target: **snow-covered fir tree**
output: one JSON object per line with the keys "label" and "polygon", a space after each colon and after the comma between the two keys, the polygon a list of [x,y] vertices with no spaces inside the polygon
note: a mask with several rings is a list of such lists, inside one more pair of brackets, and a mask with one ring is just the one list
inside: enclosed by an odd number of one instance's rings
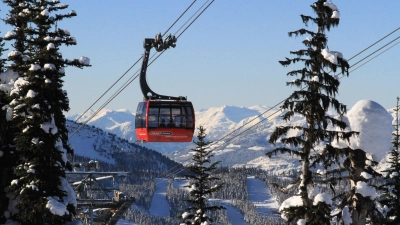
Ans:
{"label": "snow-covered fir tree", "polygon": [[[0,37],[0,73],[6,72],[5,71],[5,66],[6,60],[3,56],[3,53],[9,49],[7,49],[4,47],[5,43],[4,42],[4,38],[2,37]],[[1,31],[0,33],[1,35]]]}
{"label": "snow-covered fir tree", "polygon": [[[290,222],[297,222],[303,224],[329,224],[331,219],[332,203],[332,196],[318,189],[320,179],[316,179],[315,167],[322,164],[321,153],[325,148],[325,154],[332,154],[336,157],[336,151],[341,151],[331,146],[330,142],[335,139],[342,139],[347,140],[356,132],[345,131],[346,123],[327,114],[328,110],[334,110],[337,114],[342,115],[346,112],[346,106],[335,98],[338,93],[339,79],[337,75],[332,75],[339,69],[341,74],[348,75],[349,65],[340,52],[329,50],[326,32],[339,24],[339,9],[333,4],[324,0],[319,0],[310,5],[317,17],[301,15],[302,21],[306,26],[310,23],[314,23],[318,30],[314,32],[303,28],[289,33],[289,37],[307,36],[302,43],[306,48],[289,52],[296,56],[279,62],[282,66],[288,66],[295,63],[304,63],[304,68],[291,71],[286,75],[299,77],[286,85],[298,87],[284,102],[282,106],[284,112],[283,119],[289,122],[296,113],[305,117],[306,125],[290,125],[276,128],[269,138],[270,142],[279,146],[266,154],[270,157],[278,153],[288,153],[299,157],[302,164],[301,173],[298,178],[289,188],[299,188],[298,194],[284,201],[280,208],[283,218]],[[340,130],[329,129],[327,127],[336,127]]]}
{"label": "snow-covered fir tree", "polygon": [[[339,140],[335,140],[331,143],[334,148],[328,149],[323,154],[325,162],[329,162],[330,168],[325,172],[326,179],[330,181],[335,190],[335,196],[337,208],[332,215],[337,218],[339,223],[356,225],[380,223],[383,219],[381,211],[379,207],[376,203],[377,191],[377,185],[381,175],[375,171],[375,167],[378,161],[380,161],[391,148],[392,120],[391,116],[385,109],[375,102],[367,100],[360,100],[342,119],[347,123],[360,131],[359,135],[350,138],[350,142],[344,142]],[[335,157],[339,159],[334,161]]]}
{"label": "snow-covered fir tree", "polygon": [[[7,187],[11,180],[12,168],[9,157],[7,157],[9,152],[5,150],[5,147],[4,147],[9,139],[7,137],[7,124],[5,118],[5,112],[0,109],[0,144],[1,148],[0,153],[0,190],[4,190]],[[0,37],[0,75],[5,71],[5,67],[6,59],[2,56],[6,50],[4,46],[5,44],[2,37]],[[5,212],[8,207],[8,199],[4,191],[0,192],[0,212]],[[6,92],[0,89],[0,108],[5,104],[7,96]],[[5,216],[0,213],[0,224],[6,223]],[[4,82],[1,76],[0,78],[0,82]]]}
{"label": "snow-covered fir tree", "polygon": [[65,178],[65,170],[70,168],[67,157],[72,151],[68,144],[68,136],[64,112],[69,110],[69,104],[66,91],[62,89],[63,78],[66,66],[76,66],[81,68],[89,65],[89,59],[85,57],[72,60],[64,59],[59,51],[62,45],[75,45],[77,40],[66,30],[57,28],[57,22],[77,15],[73,10],[63,15],[56,11],[66,9],[69,5],[62,4],[57,0],[2,0],[11,8],[5,22],[14,28],[6,34],[6,40],[14,40],[13,49],[8,55],[8,59],[12,62],[10,69],[20,75],[9,92],[10,100],[9,104],[2,108],[7,112],[6,117],[10,126],[9,131],[11,133],[17,159],[14,168],[14,178],[7,189],[10,197],[10,210],[6,212],[8,219],[24,224],[63,224],[73,219],[75,212],[76,203],[75,194]]}
{"label": "snow-covered fir tree", "polygon": [[191,182],[186,187],[190,188],[190,194],[191,198],[184,200],[190,204],[190,205],[182,215],[183,223],[180,224],[201,225],[207,225],[213,222],[207,213],[208,211],[220,210],[225,207],[210,204],[207,201],[207,197],[221,189],[223,183],[216,183],[215,181],[221,180],[217,177],[210,174],[215,169],[219,162],[219,161],[211,163],[212,151],[209,149],[212,142],[206,141],[206,135],[205,130],[201,125],[198,129],[197,141],[194,141],[196,148],[192,149],[193,153],[191,165],[187,166],[187,170],[192,173],[185,175]]}
{"label": "snow-covered fir tree", "polygon": [[383,171],[384,184],[379,188],[383,191],[379,199],[381,206],[382,213],[385,219],[384,224],[393,225],[400,224],[400,165],[399,140],[400,136],[399,131],[399,116],[398,114],[400,109],[399,102],[400,98],[398,96],[397,101],[397,105],[395,109],[395,120],[396,122],[395,127],[395,131],[393,134],[393,142],[392,140],[393,148],[389,154],[389,160],[387,161],[389,168]]}

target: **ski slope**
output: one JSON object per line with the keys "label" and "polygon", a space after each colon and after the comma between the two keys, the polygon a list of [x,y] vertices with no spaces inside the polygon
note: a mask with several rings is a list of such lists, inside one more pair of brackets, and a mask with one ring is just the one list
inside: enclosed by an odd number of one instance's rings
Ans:
{"label": "ski slope", "polygon": [[138,224],[128,221],[127,221],[120,219],[117,223],[117,225],[138,225]]}
{"label": "ski slope", "polygon": [[[255,205],[259,214],[264,216],[273,217],[277,217],[279,216],[275,213],[279,206],[273,195],[271,193],[266,183],[254,177],[248,177],[247,181],[249,196],[249,200],[253,202]],[[154,195],[151,204],[150,210],[150,214],[157,215],[163,217],[169,215],[169,204],[166,197],[166,193],[168,181],[167,179],[156,178],[156,187]],[[240,211],[232,205],[230,200],[213,199],[209,201],[217,201],[226,208],[229,221],[234,225],[249,225],[244,220],[244,218]],[[185,188],[184,186],[188,184],[188,180],[174,180],[173,184],[175,188]]]}
{"label": "ski slope", "polygon": [[166,195],[167,189],[168,179],[156,178],[156,185],[155,192],[152,199],[151,206],[149,210],[150,214],[152,214],[156,215],[160,217],[165,217],[169,216],[170,205],[168,201],[167,200]]}
{"label": "ski slope", "polygon": [[253,176],[249,176],[247,179],[248,195],[249,201],[252,201],[256,207],[257,210],[260,215],[268,217],[279,217],[279,216],[276,212],[278,211],[279,205],[278,203],[270,191],[267,184],[263,181],[258,179]]}
{"label": "ski slope", "polygon": [[222,200],[224,201],[220,201],[221,205],[225,207],[226,209],[227,215],[229,222],[233,225],[250,225],[244,221],[244,217],[238,209],[233,206],[232,205],[230,201],[231,200]]}

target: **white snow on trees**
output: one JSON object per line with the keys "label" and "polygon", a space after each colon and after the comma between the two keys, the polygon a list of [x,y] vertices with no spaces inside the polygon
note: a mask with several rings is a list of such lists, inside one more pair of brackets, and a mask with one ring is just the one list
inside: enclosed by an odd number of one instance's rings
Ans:
{"label": "white snow on trees", "polygon": [[331,18],[335,18],[339,19],[340,17],[340,15],[339,10],[337,6],[331,2],[326,2],[325,1],[324,6],[331,8],[329,9],[332,9],[333,12]]}
{"label": "white snow on trees", "polygon": [[62,155],[62,159],[64,163],[67,163],[68,159],[67,158],[67,151],[63,146],[63,144],[60,138],[58,138],[58,139],[55,146],[60,152]]}
{"label": "white snow on trees", "polygon": [[30,10],[26,8],[27,9],[24,9],[22,10],[25,15],[27,15],[31,14],[31,11]]}
{"label": "white snow on trees", "polygon": [[42,125],[41,123],[41,128],[47,133],[52,132],[50,133],[55,134],[59,131],[58,130],[55,124],[53,116],[51,116],[51,121],[43,123]]}
{"label": "white snow on trees", "polygon": [[375,199],[377,195],[376,189],[373,187],[372,187],[365,182],[363,181],[358,181],[355,188],[355,192],[360,194],[365,197],[370,197],[371,199]]}
{"label": "white snow on trees", "polygon": [[44,65],[44,69],[51,70],[55,70],[56,68],[54,64],[47,63]]}
{"label": "white snow on trees", "polygon": [[348,146],[354,149],[361,149],[372,155],[372,159],[378,162],[382,160],[391,149],[392,147],[391,140],[392,142],[392,132],[394,129],[392,125],[392,116],[379,104],[370,100],[361,100],[354,105],[342,118],[348,125],[348,130],[360,132],[358,136],[352,137],[350,139],[350,145],[340,141],[339,143],[335,141],[333,142],[333,146],[344,147]]}
{"label": "white snow on trees", "polygon": [[26,128],[24,128],[22,132],[24,133],[28,131],[30,128],[28,125]]}
{"label": "white snow on trees", "polygon": [[[61,8],[65,8],[69,6],[65,4],[61,4],[56,7]],[[57,1],[58,3],[60,2],[58,1]]]}
{"label": "white snow on trees", "polygon": [[54,43],[48,43],[47,48],[47,50],[55,49],[55,47]]}
{"label": "white snow on trees", "polygon": [[64,34],[69,36],[70,34],[70,32],[69,31],[65,29],[61,29]]}
{"label": "white snow on trees", "polygon": [[69,212],[64,204],[58,201],[52,197],[48,197],[47,199],[48,201],[46,205],[46,209],[47,207],[50,211],[52,213],[55,215],[64,216],[66,213],[68,216]]}
{"label": "white snow on trees", "polygon": [[339,11],[334,11],[332,14],[331,18],[335,18],[339,19],[340,18],[340,14]]}
{"label": "white snow on trees", "polygon": [[13,109],[11,107],[7,106],[3,106],[2,109],[2,110],[6,110],[6,120],[8,121],[12,120],[13,116]]}
{"label": "white snow on trees", "polygon": [[46,41],[53,41],[53,38],[49,36],[47,36],[43,39]]}
{"label": "white snow on trees", "polygon": [[366,172],[362,172],[361,175],[363,177],[366,179],[371,179],[372,177],[372,175]]}
{"label": "white snow on trees", "polygon": [[297,225],[306,225],[306,220],[304,219],[299,219],[296,224]]}
{"label": "white snow on trees", "polygon": [[8,58],[10,58],[18,56],[22,54],[21,52],[14,50],[12,51],[8,54]]}
{"label": "white snow on trees", "polygon": [[36,104],[30,107],[33,109],[40,109],[40,105],[38,104]]}
{"label": "white snow on trees", "polygon": [[313,76],[311,80],[311,81],[318,82],[319,82],[319,77],[317,76]]}
{"label": "white snow on trees", "polygon": [[40,143],[39,142],[39,138],[33,138],[31,141],[31,143],[36,144]]}
{"label": "white snow on trees", "polygon": [[34,165],[30,165],[26,168],[27,172],[28,173],[35,173]]}
{"label": "white snow on trees", "polygon": [[31,65],[29,69],[31,71],[36,71],[41,69],[40,65],[36,64],[31,64]]}
{"label": "white snow on trees", "polygon": [[48,16],[49,14],[49,13],[48,9],[46,9],[40,12],[42,13],[39,13],[43,16]]}
{"label": "white snow on trees", "polygon": [[61,185],[59,186],[60,190],[64,190],[66,192],[66,196],[64,196],[62,200],[63,200],[64,205],[72,204],[75,207],[77,207],[77,204],[76,195],[73,188],[72,187],[64,177],[59,177],[61,182]]}
{"label": "white snow on trees", "polygon": [[188,217],[188,216],[192,215],[192,214],[188,212],[184,212],[182,215],[182,219],[187,219]]}
{"label": "white snow on trees", "polygon": [[329,205],[332,205],[332,198],[330,194],[326,193],[318,193],[315,197],[313,203],[313,205],[317,205],[319,202],[323,202]]}
{"label": "white snow on trees", "polygon": [[334,64],[337,64],[338,63],[337,58],[343,58],[343,54],[340,52],[334,51],[330,51],[327,49],[323,49],[321,53],[325,59],[329,61]]}
{"label": "white snow on trees", "polygon": [[12,87],[10,91],[10,95],[14,94],[18,94],[20,90],[20,87],[25,85],[29,83],[26,79],[26,78],[19,77],[14,83],[14,87]]}
{"label": "white snow on trees", "polygon": [[69,38],[68,36],[68,41],[69,43],[73,43],[76,44],[77,42],[75,37],[70,36]]}
{"label": "white snow on trees", "polygon": [[392,132],[394,129],[392,125],[392,116],[379,104],[370,100],[362,100],[358,102],[348,111],[347,116],[349,120],[351,129],[360,132],[359,137],[352,137],[350,141],[350,147],[354,149],[361,149],[368,153],[370,153],[375,161],[381,161],[385,156],[387,152],[391,150],[392,146],[391,142],[392,140]]}
{"label": "white snow on trees", "polygon": [[303,206],[303,202],[301,196],[292,196],[284,201],[279,208],[279,212],[281,212],[281,218],[284,218],[282,219],[286,220],[288,219],[283,211],[286,208],[301,206]]}
{"label": "white snow on trees", "polygon": [[11,38],[17,35],[16,34],[14,31],[8,31],[5,36],[6,39]]}
{"label": "white snow on trees", "polygon": [[31,60],[31,58],[27,55],[23,55],[22,58],[22,60],[26,62],[27,61]]}
{"label": "white snow on trees", "polygon": [[338,11],[338,9],[336,5],[331,2],[324,2],[324,4],[323,2],[324,6],[331,8],[333,11]]}
{"label": "white snow on trees", "polygon": [[79,58],[79,62],[84,65],[90,65],[90,59],[87,57],[82,56],[82,57]]}
{"label": "white snow on trees", "polygon": [[26,98],[33,98],[37,95],[36,94],[33,90],[29,90],[27,94],[26,93]]}

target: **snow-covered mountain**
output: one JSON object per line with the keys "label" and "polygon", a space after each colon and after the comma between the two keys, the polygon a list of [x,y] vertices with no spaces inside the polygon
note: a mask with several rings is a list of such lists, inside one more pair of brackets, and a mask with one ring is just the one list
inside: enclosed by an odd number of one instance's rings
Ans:
{"label": "snow-covered mountain", "polygon": [[[278,172],[290,170],[297,170],[300,165],[298,159],[287,155],[280,155],[269,158],[264,154],[276,147],[268,143],[268,138],[271,132],[278,126],[286,126],[287,122],[282,120],[280,116],[281,112],[277,109],[272,109],[266,106],[241,107],[231,106],[223,106],[196,111],[196,126],[202,125],[206,130],[207,136],[210,141],[215,141],[214,148],[215,160],[221,160],[221,165],[228,166],[237,166],[256,167]],[[346,118],[349,122],[349,126],[365,134],[360,136],[362,140],[354,140],[351,142],[365,145],[369,142],[375,147],[380,145],[383,146],[385,152],[389,150],[391,136],[389,132],[394,128],[391,126],[393,110],[386,110],[381,106],[373,101],[363,100],[354,106],[348,113]],[[127,110],[120,110],[116,111],[108,110],[101,110],[88,124],[98,127],[132,142],[136,141],[136,136],[134,126],[134,113]],[[147,148],[153,149],[179,162],[186,163],[190,158],[190,149],[194,148],[194,143],[147,143],[141,145]],[[305,125],[305,119],[299,116],[294,116],[290,123],[293,125]],[[378,135],[385,137],[380,144],[372,135]],[[84,121],[94,112],[89,112],[79,120]],[[383,124],[379,129],[373,122]],[[67,117],[73,121],[78,115]],[[296,133],[289,133],[288,136],[296,135]],[[375,131],[367,133],[367,130]]]}
{"label": "snow-covered mountain", "polygon": [[[196,126],[201,125],[207,129],[206,131],[209,139],[213,141],[222,137],[230,131],[236,129],[246,123],[251,118],[259,115],[270,108],[263,106],[246,107],[225,106],[203,110],[196,111]],[[135,142],[136,140],[135,124],[134,126],[135,117],[134,112],[124,109],[113,111],[114,110],[103,109],[86,124],[97,127],[114,134],[131,142]],[[191,143],[146,143],[144,146],[164,154],[171,154],[169,153],[194,145]],[[81,117],[77,122],[84,122],[93,115],[94,111],[89,111]],[[66,118],[75,121],[80,115],[71,115]],[[261,119],[267,115],[277,110],[271,110],[271,111],[262,116]],[[252,122],[255,123],[260,119],[256,119]]]}
{"label": "snow-covered mountain", "polygon": [[[90,160],[96,160],[107,163],[121,170],[132,172],[136,171],[135,174],[140,173],[140,171],[147,171],[147,176],[165,173],[173,168],[182,168],[182,166],[156,151],[129,142],[125,139],[123,139],[114,134],[93,126],[86,125],[81,127],[78,132],[74,133],[69,139],[69,143],[73,148],[76,156],[84,157]],[[67,126],[70,131],[70,135],[79,128],[81,124],[78,124],[71,121],[67,121]]]}

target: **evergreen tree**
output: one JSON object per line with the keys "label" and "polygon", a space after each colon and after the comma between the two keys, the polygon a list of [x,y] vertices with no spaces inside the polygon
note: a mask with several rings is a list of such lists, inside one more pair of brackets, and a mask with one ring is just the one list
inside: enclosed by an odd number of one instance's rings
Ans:
{"label": "evergreen tree", "polygon": [[[348,140],[356,132],[345,131],[346,123],[327,114],[328,109],[332,109],[342,116],[346,111],[346,106],[335,99],[340,82],[337,75],[333,76],[330,72],[336,72],[339,67],[342,75],[348,75],[349,65],[340,52],[328,51],[326,32],[339,24],[339,12],[335,5],[325,0],[319,0],[310,6],[316,14],[316,17],[301,15],[302,20],[306,27],[309,22],[316,24],[317,28],[316,32],[311,31],[303,28],[289,33],[289,37],[309,35],[303,42],[305,49],[289,52],[296,56],[279,62],[285,67],[298,62],[304,63],[304,68],[289,72],[287,76],[296,76],[300,77],[286,84],[300,89],[293,92],[284,102],[281,108],[285,110],[283,120],[289,121],[296,113],[304,116],[307,125],[289,125],[276,128],[269,138],[270,142],[274,144],[283,143],[266,155],[271,156],[280,152],[294,155],[300,158],[301,164],[301,174],[292,187],[299,187],[299,194],[285,201],[282,208],[283,217],[291,222],[300,221],[309,224],[330,224],[331,198],[325,193],[319,193],[316,175],[313,170],[321,161],[321,150],[317,147],[322,146],[330,152],[340,151],[329,144],[335,139],[341,139]],[[296,137],[288,135],[289,131],[297,133]],[[328,126],[339,128],[339,132],[328,128]]]}
{"label": "evergreen tree", "polygon": [[5,49],[4,46],[5,44],[3,40],[5,39],[1,37],[0,38],[0,73],[6,72],[5,71],[5,66],[6,60],[7,59],[3,58],[3,53],[9,49]]}
{"label": "evergreen tree", "polygon": [[196,148],[192,149],[193,153],[192,160],[193,164],[187,166],[187,170],[191,172],[191,174],[185,176],[190,179],[190,183],[186,187],[190,188],[190,194],[191,198],[186,200],[190,205],[182,215],[184,222],[181,224],[202,225],[209,224],[209,222],[213,222],[207,213],[209,211],[213,211],[223,209],[223,206],[210,205],[207,201],[207,196],[221,189],[223,183],[215,183],[215,181],[221,180],[217,177],[210,174],[215,170],[220,161],[211,163],[212,150],[208,150],[211,143],[205,140],[206,136],[205,129],[200,125],[198,136],[197,134],[198,141],[194,141]]}
{"label": "evergreen tree", "polygon": [[[11,182],[13,178],[13,166],[15,166],[15,148],[12,147],[12,138],[6,118],[6,110],[0,110],[0,190],[4,190],[8,187]],[[5,34],[5,38],[0,37],[0,75],[1,73],[0,82],[0,109],[10,102],[8,87],[7,87],[12,79],[18,77],[16,73],[14,73],[10,70],[7,71],[6,66],[7,59],[3,56],[4,52],[9,49],[4,48],[5,44],[4,40],[7,40],[8,37],[14,35],[14,32],[9,32]],[[5,192],[1,191],[0,194],[0,224],[5,223],[8,216],[9,215],[8,210],[9,203],[8,198]]]}
{"label": "evergreen tree", "polygon": [[73,152],[68,144],[68,136],[65,117],[63,113],[69,110],[69,104],[66,91],[62,90],[63,77],[65,73],[64,69],[67,65],[80,67],[89,66],[89,59],[85,57],[72,60],[64,59],[59,51],[62,45],[75,45],[76,41],[67,30],[57,28],[57,22],[77,15],[74,11],[64,14],[54,13],[69,7],[56,0],[3,0],[11,9],[5,22],[15,27],[9,34],[7,39],[15,41],[13,47],[16,49],[9,54],[9,58],[13,63],[10,68],[21,76],[15,83],[14,89],[10,93],[11,100],[7,107],[7,117],[9,121],[12,138],[17,154],[16,166],[14,168],[15,178],[7,190],[16,203],[16,209],[9,213],[11,219],[22,224],[62,224],[72,220],[75,213],[76,201],[74,192],[65,178],[65,169],[71,169],[66,157]]}
{"label": "evergreen tree", "polygon": [[395,109],[394,108],[396,117],[395,131],[393,141],[393,148],[390,153],[390,157],[387,163],[388,163],[390,167],[383,171],[384,184],[380,187],[382,191],[382,195],[380,197],[379,202],[382,206],[383,214],[385,218],[384,224],[391,225],[400,224],[400,168],[399,137],[400,137],[399,130],[399,117],[398,113],[400,109],[399,102],[400,98],[398,96],[397,101],[397,105]]}
{"label": "evergreen tree", "polygon": [[[4,111],[2,109],[0,112],[0,144],[1,148],[0,153],[0,190],[4,190],[7,187],[11,180],[9,175],[11,171],[11,167],[7,162],[9,159],[3,148],[7,138],[6,139],[7,128]],[[4,213],[8,207],[8,200],[5,193],[2,191],[0,194],[0,224],[5,223],[5,219]],[[3,54],[7,49],[3,48],[5,44],[2,37],[0,37],[0,75],[5,71],[5,64],[6,60],[3,56]],[[0,91],[0,109],[6,101],[6,94],[4,91]],[[0,77],[0,82],[3,83],[1,79]]]}

